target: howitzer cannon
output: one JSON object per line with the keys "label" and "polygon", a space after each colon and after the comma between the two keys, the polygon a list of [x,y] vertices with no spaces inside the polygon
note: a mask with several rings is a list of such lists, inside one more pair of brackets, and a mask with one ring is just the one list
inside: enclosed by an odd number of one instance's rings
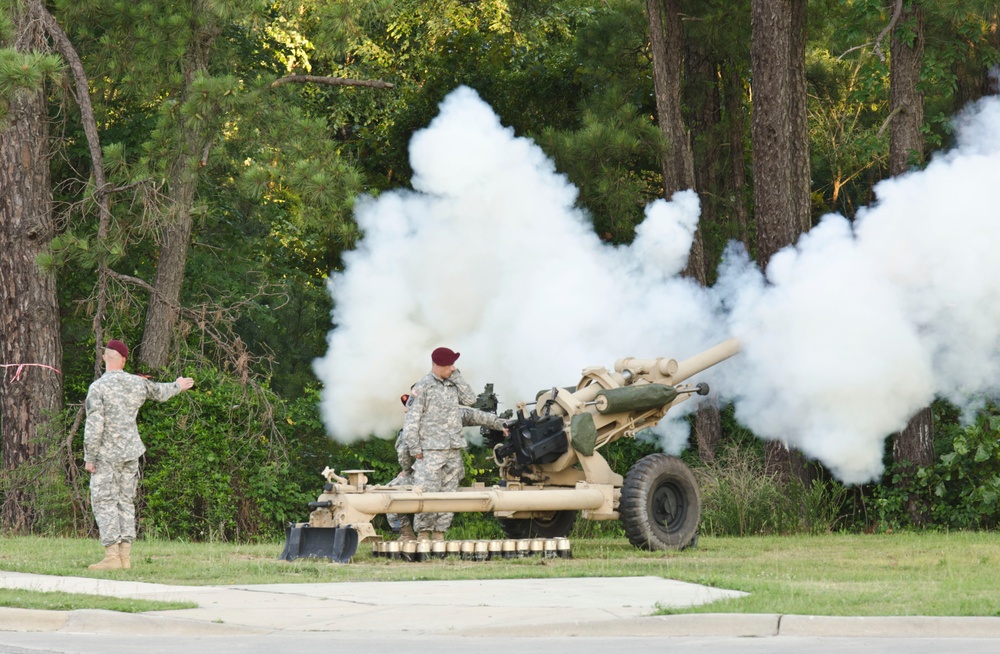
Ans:
{"label": "howitzer cannon", "polygon": [[490,439],[499,474],[499,483],[490,487],[480,484],[450,492],[424,492],[418,487],[369,485],[365,470],[342,471],[342,476],[327,468],[323,473],[327,481],[307,522],[289,526],[283,560],[315,555],[345,562],[353,556],[359,541],[378,537],[371,522],[378,513],[493,512],[509,538],[543,537],[550,538],[568,535],[580,511],[586,519],[621,519],[631,544],[648,550],[683,549],[696,538],[701,506],[699,487],[691,470],[678,458],[658,453],[641,458],[623,477],[613,471],[600,452],[603,447],[657,424],[671,408],[697,394],[708,394],[707,384],[685,384],[689,378],[737,354],[740,344],[732,338],[686,360],[625,358],[616,361],[612,372],[602,367],[585,368],[576,387],[556,388],[539,393],[534,402],[516,404],[516,417],[508,423],[508,437],[496,432]]}

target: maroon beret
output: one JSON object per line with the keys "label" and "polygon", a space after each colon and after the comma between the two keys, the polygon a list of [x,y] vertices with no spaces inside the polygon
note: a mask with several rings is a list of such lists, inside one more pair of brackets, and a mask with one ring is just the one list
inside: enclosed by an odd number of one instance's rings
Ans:
{"label": "maroon beret", "polygon": [[448,366],[453,365],[460,355],[460,353],[455,352],[448,348],[440,347],[432,352],[431,358],[433,363],[440,366]]}
{"label": "maroon beret", "polygon": [[125,343],[119,340],[111,340],[106,344],[106,349],[113,350],[120,354],[123,358],[128,359],[128,348]]}

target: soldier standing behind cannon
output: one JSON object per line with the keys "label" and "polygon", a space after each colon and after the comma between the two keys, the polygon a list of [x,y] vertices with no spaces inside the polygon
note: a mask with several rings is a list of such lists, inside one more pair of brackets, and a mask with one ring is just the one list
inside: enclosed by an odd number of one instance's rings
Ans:
{"label": "soldier standing behind cannon", "polygon": [[[405,418],[402,438],[406,450],[414,459],[414,483],[426,492],[455,491],[465,473],[461,452],[467,445],[462,432],[463,425],[481,425],[506,432],[504,421],[494,414],[469,408],[476,400],[476,395],[454,365],[460,354],[442,346],[432,351],[432,370],[414,385]],[[434,540],[442,540],[453,519],[453,513],[421,513],[414,516],[413,525],[420,539],[427,540],[433,535]]]}
{"label": "soldier standing behind cannon", "polygon": [[112,340],[107,343],[103,356],[106,372],[92,383],[87,393],[84,444],[85,469],[91,473],[91,502],[99,530],[101,543],[105,548],[105,559],[88,567],[97,570],[130,569],[130,549],[135,537],[135,509],[134,502],[139,470],[138,459],[145,451],[136,423],[137,412],[149,398],[162,402],[193,386],[194,379],[182,377],[171,383],[158,383],[123,371],[128,355],[128,348],[122,341]]}
{"label": "soldier standing behind cannon", "polygon": [[[395,446],[397,454],[397,460],[402,471],[386,485],[391,487],[398,486],[407,486],[413,484],[413,469],[414,459],[407,450],[403,437],[403,429],[399,429]],[[411,541],[417,539],[413,529],[411,516],[407,514],[386,513],[386,518],[391,528],[400,532],[400,541]],[[410,393],[405,393],[400,398],[404,408],[404,415],[415,398],[412,394],[414,386],[411,386]]]}

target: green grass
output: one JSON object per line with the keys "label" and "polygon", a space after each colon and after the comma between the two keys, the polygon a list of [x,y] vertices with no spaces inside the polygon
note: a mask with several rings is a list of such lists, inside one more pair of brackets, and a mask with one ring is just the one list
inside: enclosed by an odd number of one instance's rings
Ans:
{"label": "green grass", "polygon": [[[914,533],[737,538],[701,538],[698,547],[680,552],[646,552],[635,549],[623,539],[573,539],[573,559],[527,559],[476,563],[457,560],[411,563],[372,558],[369,547],[363,544],[351,565],[312,561],[278,562],[281,543],[245,545],[140,541],[133,546],[133,569],[100,573],[87,570],[86,565],[100,558],[99,546],[92,540],[29,537],[0,539],[0,568],[14,571],[183,585],[216,585],[308,582],[482,579],[651,575],[752,593],[749,597],[718,602],[682,612],[713,612],[842,615],[1000,616],[1000,535],[986,532]],[[0,596],[0,604],[4,604],[9,596]]]}
{"label": "green grass", "polygon": [[61,611],[81,609],[100,609],[131,613],[150,611],[196,608],[197,604],[193,602],[166,602],[130,599],[103,596],[57,592],[45,592],[29,590],[0,588],[0,606],[16,608]]}

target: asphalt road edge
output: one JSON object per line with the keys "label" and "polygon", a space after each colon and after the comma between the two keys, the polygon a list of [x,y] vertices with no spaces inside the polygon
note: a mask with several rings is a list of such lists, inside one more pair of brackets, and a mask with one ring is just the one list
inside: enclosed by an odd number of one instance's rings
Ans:
{"label": "asphalt road edge", "polygon": [[[603,637],[843,637],[898,638],[915,637],[1000,639],[1000,618],[992,617],[879,616],[857,617],[762,614],[721,614],[705,613],[642,617],[592,622],[565,622],[520,628],[516,637],[598,636]],[[0,607],[0,631],[56,631],[70,633],[121,633],[151,635],[178,635],[230,636],[272,633],[279,630],[237,625],[90,609],[54,611]],[[446,635],[472,637],[497,635],[494,629],[475,628],[448,631]]]}

